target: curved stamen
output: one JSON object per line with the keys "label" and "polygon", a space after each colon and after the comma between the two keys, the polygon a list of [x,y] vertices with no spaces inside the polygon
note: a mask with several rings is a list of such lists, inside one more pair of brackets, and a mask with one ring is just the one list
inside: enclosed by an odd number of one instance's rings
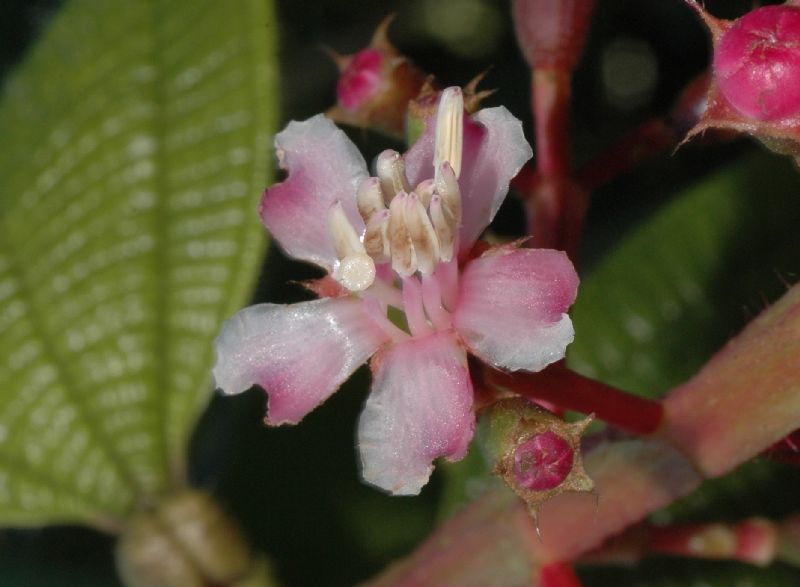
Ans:
{"label": "curved stamen", "polygon": [[397,193],[410,191],[410,186],[405,171],[405,163],[402,157],[397,151],[391,150],[385,150],[377,156],[376,167],[377,175],[379,179],[383,192],[385,202],[389,202]]}
{"label": "curved stamen", "polygon": [[437,279],[429,275],[422,275],[422,295],[424,307],[426,312],[437,331],[449,330],[452,326],[452,319],[450,313],[443,307],[442,303],[441,290]]}
{"label": "curved stamen", "polygon": [[330,209],[328,220],[329,231],[338,260],[331,275],[346,288],[352,292],[362,291],[370,286],[375,278],[375,267],[373,259],[368,255],[355,230],[346,216],[341,203],[337,201]]}
{"label": "curved stamen", "polygon": [[398,343],[409,339],[409,334],[405,332],[390,321],[386,314],[386,308],[382,305],[380,301],[372,297],[366,296],[363,301],[363,307],[374,323],[382,329],[393,342]]}
{"label": "curved stamen", "polygon": [[421,337],[433,334],[434,331],[429,324],[425,315],[422,296],[422,288],[419,281],[415,276],[403,278],[403,291],[402,291],[405,315],[411,335],[414,337]]}

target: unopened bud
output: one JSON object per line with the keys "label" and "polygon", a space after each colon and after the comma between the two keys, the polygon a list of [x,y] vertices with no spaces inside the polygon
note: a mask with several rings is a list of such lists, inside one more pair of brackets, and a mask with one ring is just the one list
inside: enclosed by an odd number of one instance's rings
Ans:
{"label": "unopened bud", "polygon": [[373,129],[401,138],[404,131],[405,116],[409,101],[417,96],[424,83],[426,76],[421,72],[388,41],[387,31],[393,17],[389,16],[377,28],[368,47],[350,56],[345,56],[330,52],[340,71],[340,75],[337,85],[337,105],[328,111],[327,115],[337,122]]}
{"label": "unopened bud", "polygon": [[164,501],[154,510],[134,515],[120,539],[116,551],[117,566],[125,584],[131,587],[205,587],[209,584],[239,586],[250,585],[254,572],[262,578],[259,585],[270,585],[262,565],[257,564],[250,549],[237,526],[207,494],[194,491],[185,491]]}
{"label": "unopened bud", "polygon": [[593,483],[584,470],[581,457],[580,442],[581,436],[592,417],[573,423],[565,422],[549,412],[522,398],[516,397],[499,400],[487,409],[481,423],[481,429],[494,473],[501,477],[527,504],[532,514],[536,515],[541,503],[565,491],[592,491]]}
{"label": "unopened bud", "polygon": [[709,129],[719,129],[752,135],[773,151],[794,156],[799,162],[800,152],[800,8],[794,0],[782,5],[757,8],[735,21],[718,19],[708,14],[696,0],[685,0],[702,19],[711,32],[714,53],[713,72],[707,96],[707,107],[697,123],[688,133],[686,140]]}
{"label": "unopened bud", "polygon": [[765,121],[775,121],[800,114],[800,8],[789,6],[766,6],[755,9],[737,20],[723,33],[715,49],[713,63],[716,79],[721,93],[734,108],[746,116]]}
{"label": "unopened bud", "polygon": [[526,59],[531,67],[538,70],[546,69],[550,70],[571,71],[575,66],[583,50],[594,5],[594,0],[513,0],[512,13],[518,42]]}

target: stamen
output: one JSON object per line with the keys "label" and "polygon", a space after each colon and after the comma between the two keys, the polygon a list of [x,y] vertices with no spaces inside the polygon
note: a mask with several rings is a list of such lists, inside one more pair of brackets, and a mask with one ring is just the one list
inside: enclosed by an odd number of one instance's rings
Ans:
{"label": "stamen", "polygon": [[400,192],[406,192],[410,191],[410,186],[405,173],[405,163],[402,157],[397,151],[391,150],[384,150],[378,157],[376,163],[376,169],[382,190],[385,202],[391,201],[394,196]]}
{"label": "stamen", "polygon": [[440,287],[442,301],[445,309],[453,310],[455,308],[458,294],[458,262],[455,258],[448,262],[443,262],[438,264],[433,276],[437,281]]}
{"label": "stamen", "polygon": [[342,207],[341,202],[337,201],[330,209],[328,219],[329,230],[337,257],[341,260],[348,255],[365,251],[362,245],[358,235],[348,219]]}
{"label": "stamen", "polygon": [[464,108],[463,95],[461,89],[457,87],[451,87],[443,90],[439,103],[436,122],[435,137],[434,166],[436,177],[438,178],[440,164],[446,161],[450,163],[457,178],[460,174],[463,144],[463,124]]}
{"label": "stamen", "polygon": [[439,244],[436,234],[426,211],[416,194],[412,192],[406,197],[404,212],[406,224],[413,246],[416,259],[417,269],[423,274],[431,274],[435,268],[435,266],[439,259]]}
{"label": "stamen", "polygon": [[375,278],[375,266],[372,258],[367,255],[365,249],[356,232],[347,218],[340,202],[336,202],[331,208],[328,219],[329,230],[339,263],[333,269],[332,276],[346,288],[352,292],[362,291],[370,286]]}
{"label": "stamen", "polygon": [[421,202],[426,209],[429,207],[432,196],[435,191],[435,183],[433,179],[427,179],[420,182],[414,190],[414,192],[418,195]]}
{"label": "stamen", "polygon": [[436,170],[435,188],[437,193],[441,196],[444,205],[460,225],[461,211],[461,195],[456,173],[448,162],[443,162]]}
{"label": "stamen", "polygon": [[443,204],[440,194],[435,194],[431,201],[429,210],[432,223],[439,244],[440,256],[441,261],[449,261],[453,258],[454,252],[454,246],[457,228],[457,221],[450,212]]}
{"label": "stamen", "polygon": [[379,179],[375,177],[368,177],[360,183],[357,193],[357,206],[360,214],[365,223],[368,223],[374,214],[385,209],[382,192]]}
{"label": "stamen", "polygon": [[393,342],[398,343],[410,339],[409,335],[389,320],[386,314],[386,308],[382,305],[380,301],[372,297],[366,296],[364,300],[363,306],[370,317],[375,323],[378,326],[390,337]]}
{"label": "stamen", "polygon": [[363,243],[367,254],[375,260],[379,262],[387,261],[390,257],[390,250],[388,237],[389,215],[389,210],[384,209],[373,214],[367,223]]}
{"label": "stamen", "polygon": [[391,252],[392,269],[404,278],[413,274],[417,268],[416,256],[405,216],[406,201],[409,194],[400,191],[390,203],[388,229],[388,236]]}
{"label": "stamen", "polygon": [[414,337],[421,337],[429,335],[434,332],[426,318],[423,305],[422,290],[419,280],[413,276],[402,279],[402,289],[405,314],[410,333]]}
{"label": "stamen", "polygon": [[427,314],[437,331],[449,330],[452,326],[451,314],[442,306],[441,290],[437,280],[434,276],[422,275],[422,294],[424,307]]}

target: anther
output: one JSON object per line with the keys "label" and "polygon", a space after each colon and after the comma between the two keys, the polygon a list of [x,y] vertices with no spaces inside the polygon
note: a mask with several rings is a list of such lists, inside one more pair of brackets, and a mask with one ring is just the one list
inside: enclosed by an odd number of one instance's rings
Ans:
{"label": "anther", "polygon": [[427,209],[430,204],[432,196],[435,190],[435,183],[433,179],[426,179],[421,181],[413,191],[417,194],[423,206]]}
{"label": "anther", "polygon": [[405,172],[405,163],[402,157],[397,151],[391,150],[385,150],[377,157],[376,166],[377,173],[383,193],[385,202],[389,202],[398,193],[411,191]]}
{"label": "anther", "polygon": [[384,209],[374,213],[366,224],[366,229],[363,242],[366,253],[376,261],[381,262],[388,260],[390,255],[390,249],[388,237],[389,215],[389,210]]}
{"label": "anther", "polygon": [[357,191],[357,206],[360,214],[365,223],[368,223],[374,214],[378,212],[386,209],[381,188],[379,179],[375,177],[368,177],[361,182]]}
{"label": "anther", "polygon": [[411,275],[417,270],[417,262],[413,244],[405,216],[406,201],[409,194],[400,191],[391,202],[389,209],[388,236],[391,252],[392,269],[404,278]]}
{"label": "anther", "polygon": [[443,90],[439,104],[437,114],[435,133],[434,167],[437,180],[439,173],[440,164],[446,161],[450,163],[456,178],[460,175],[463,144],[463,118],[464,114],[463,95],[461,89],[457,87],[451,87]]}
{"label": "anther", "polygon": [[367,255],[364,247],[346,215],[340,202],[336,202],[330,209],[328,220],[329,230],[337,257],[339,261],[332,274],[334,278],[350,291],[362,291],[370,286],[375,280],[375,265],[371,257]]}
{"label": "anther", "polygon": [[426,210],[416,193],[412,192],[407,196],[404,208],[406,225],[412,242],[416,259],[417,269],[424,275],[431,275],[439,259],[439,242]]}
{"label": "anther", "polygon": [[448,207],[444,206],[440,195],[435,193],[431,200],[429,210],[433,228],[439,245],[439,255],[441,260],[446,262],[453,259],[455,238],[458,230],[457,221]]}

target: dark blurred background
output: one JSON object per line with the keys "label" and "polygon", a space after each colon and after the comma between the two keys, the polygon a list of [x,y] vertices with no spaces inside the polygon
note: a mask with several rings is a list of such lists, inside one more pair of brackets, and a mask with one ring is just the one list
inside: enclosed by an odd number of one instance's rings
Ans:
{"label": "dark blurred background", "polygon": [[[296,427],[263,428],[264,397],[255,391],[234,398],[214,398],[194,437],[192,481],[213,491],[240,520],[255,545],[270,554],[277,574],[288,586],[350,585],[373,574],[394,558],[407,552],[435,526],[441,484],[438,474],[418,498],[390,498],[359,483],[354,450],[355,422],[366,392],[369,377],[363,368],[340,392]],[[527,69],[515,45],[507,0],[418,0],[356,3],[346,0],[282,0],[277,5],[280,20],[282,120],[304,119],[333,105],[337,70],[321,48],[326,46],[347,54],[366,46],[376,25],[390,12],[398,13],[389,35],[401,51],[444,84],[464,84],[475,75],[491,67],[483,86],[500,90],[486,104],[506,106],[530,128]],[[636,124],[666,112],[683,87],[708,64],[708,36],[696,17],[681,1],[598,0],[587,49],[574,81],[573,143],[576,163],[587,161]],[[588,271],[635,223],[699,177],[710,172],[752,145],[744,141],[717,147],[689,147],[657,157],[599,190],[592,201],[582,253],[582,272]],[[0,533],[0,585],[115,585],[111,539],[75,527]],[[61,0],[4,0],[0,5],[0,77],[9,75],[61,4]],[[286,282],[314,275],[310,268],[286,261],[276,247],[271,249],[253,300],[283,302],[299,300],[306,294]],[[499,214],[496,231],[513,236],[523,229],[521,206],[511,197]],[[369,158],[393,143],[382,136],[358,129],[348,132]],[[752,0],[721,0],[705,4],[714,15],[733,17],[752,8]]]}

